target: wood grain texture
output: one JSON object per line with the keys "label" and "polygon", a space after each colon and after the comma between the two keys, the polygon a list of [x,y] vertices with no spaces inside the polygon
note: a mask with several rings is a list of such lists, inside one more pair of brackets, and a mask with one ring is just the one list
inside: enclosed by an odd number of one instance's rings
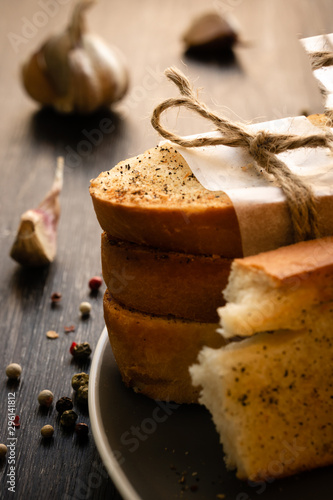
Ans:
{"label": "wood grain texture", "polygon": [[[49,34],[66,24],[73,1],[52,2],[57,8],[44,25],[35,29],[29,38],[22,35],[25,19],[34,22],[42,8],[37,0],[17,2],[2,2],[0,24],[0,107],[1,111],[0,130],[0,243],[1,247],[0,276],[1,335],[0,340],[0,442],[7,442],[7,396],[9,392],[16,392],[16,413],[21,417],[21,425],[17,432],[16,463],[16,499],[120,499],[102,464],[91,434],[86,442],[80,443],[73,434],[63,433],[58,424],[54,405],[45,413],[38,408],[37,397],[40,390],[47,388],[53,391],[56,399],[72,395],[71,376],[82,369],[89,371],[89,363],[80,366],[73,362],[68,350],[72,341],[88,341],[94,350],[103,327],[102,301],[103,289],[95,297],[89,294],[88,281],[91,276],[101,272],[100,255],[100,232],[88,193],[89,180],[123,159],[144,151],[159,141],[149,123],[153,106],[176,91],[165,80],[162,70],[171,65],[179,66],[197,85],[205,89],[203,95],[207,104],[217,111],[245,121],[260,118],[271,119],[286,115],[287,109],[275,110],[273,83],[271,95],[262,95],[259,89],[247,86],[246,76],[237,62],[226,66],[195,61],[184,57],[181,36],[191,18],[206,10],[230,11],[237,17],[238,7],[246,10],[245,22],[249,23],[258,14],[249,2],[221,0],[203,3],[199,0],[126,0],[119,2],[101,0],[89,14],[88,26],[110,43],[118,44],[130,63],[131,85],[129,94],[113,111],[103,110],[88,118],[65,117],[48,110],[40,110],[22,90],[19,75],[20,65]],[[59,227],[57,259],[47,270],[22,270],[8,256],[22,212],[38,204],[51,185],[57,155],[64,155],[66,161],[64,187],[61,197],[62,213]],[[333,13],[330,0],[291,0],[291,15],[299,36],[310,36],[332,31]],[[201,130],[203,124],[190,115],[170,116],[170,126],[188,134]],[[85,152],[82,143],[87,134],[100,129],[101,120],[107,118],[113,126],[113,130]],[[24,369],[18,384],[6,383],[5,366],[11,362],[19,362]],[[7,488],[8,464],[4,460],[0,465],[0,498],[11,498]],[[48,443],[41,442],[40,429],[46,422],[55,425],[55,437]],[[92,304],[92,314],[85,322],[79,317],[79,303],[88,299]],[[55,307],[51,307],[50,296],[55,291],[62,292],[63,300]],[[80,421],[90,423],[87,410],[78,407]],[[58,331],[60,336],[55,340],[48,340],[45,335],[49,329]],[[11,34],[23,36],[23,41],[14,50]],[[74,333],[64,334],[63,327],[70,324],[77,325]],[[283,19],[275,19],[279,26],[283,37]],[[262,67],[263,79],[268,76]]]}

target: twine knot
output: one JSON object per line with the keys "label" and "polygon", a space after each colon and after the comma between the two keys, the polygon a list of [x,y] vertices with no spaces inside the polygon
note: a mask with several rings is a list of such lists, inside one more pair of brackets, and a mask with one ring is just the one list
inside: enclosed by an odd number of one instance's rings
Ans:
{"label": "twine knot", "polygon": [[250,138],[249,142],[248,151],[255,161],[256,160],[260,165],[263,160],[267,158],[267,153],[274,149],[274,146],[272,147],[269,135],[264,131],[258,131],[254,136]]}
{"label": "twine knot", "polygon": [[[332,149],[333,137],[331,132],[321,133],[304,136],[300,136],[289,134],[280,134],[261,131],[254,133],[247,130],[241,125],[226,119],[215,114],[199,101],[187,78],[177,68],[170,68],[165,71],[166,76],[177,86],[182,96],[178,98],[171,98],[164,101],[154,109],[151,121],[152,125],[162,137],[186,148],[222,145],[232,147],[240,147],[245,149],[255,160],[254,164],[260,175],[271,174],[275,181],[276,185],[280,187],[285,194],[290,214],[294,235],[294,242],[320,237],[316,200],[312,189],[299,177],[294,174],[276,155],[283,152],[303,147],[311,148],[324,147]],[[171,132],[161,125],[160,120],[161,114],[169,108],[182,106],[193,111],[214,124],[216,128],[220,133],[220,137],[198,137],[190,139],[179,136]]]}

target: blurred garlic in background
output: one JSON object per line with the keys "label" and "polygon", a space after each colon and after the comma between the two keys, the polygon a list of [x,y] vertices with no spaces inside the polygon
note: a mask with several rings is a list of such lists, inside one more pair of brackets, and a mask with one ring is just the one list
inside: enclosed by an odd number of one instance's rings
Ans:
{"label": "blurred garlic in background", "polygon": [[16,237],[10,252],[10,256],[19,263],[24,266],[31,267],[38,267],[46,265],[50,263],[54,260],[56,253],[57,227],[60,215],[60,209],[59,196],[62,189],[64,161],[60,156],[57,161],[57,166],[54,180],[51,189],[37,208],[28,210],[22,215]]}
{"label": "blurred garlic in background", "polygon": [[77,112],[83,114],[90,113],[103,106],[107,106],[121,99],[125,94],[128,88],[129,77],[126,63],[124,57],[116,47],[109,47],[97,36],[86,32],[84,18],[85,10],[95,3],[95,0],[79,0],[75,7],[68,27],[61,33],[50,37],[44,44],[24,65],[22,69],[23,84],[28,94],[35,100],[45,106],[52,106],[60,112],[67,113]]}
{"label": "blurred garlic in background", "polygon": [[232,54],[232,50],[234,46],[239,40],[239,29],[234,18],[230,16],[222,16],[215,12],[208,12],[193,19],[183,35],[183,40],[185,47],[186,55],[194,57],[198,57],[204,59],[216,58],[222,60]]}

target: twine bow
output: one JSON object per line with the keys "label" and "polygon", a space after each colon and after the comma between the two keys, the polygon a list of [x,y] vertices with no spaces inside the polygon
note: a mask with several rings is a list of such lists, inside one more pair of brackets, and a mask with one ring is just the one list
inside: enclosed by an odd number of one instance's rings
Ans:
{"label": "twine bow", "polygon": [[[253,132],[247,130],[242,126],[219,116],[210,111],[205,105],[198,100],[187,78],[177,68],[168,68],[164,73],[178,88],[183,97],[167,99],[154,109],[151,121],[152,125],[161,136],[168,140],[186,148],[221,145],[244,148],[252,157],[255,161],[255,166],[260,175],[271,174],[274,178],[276,183],[285,194],[289,208],[294,235],[294,241],[299,241],[317,238],[320,236],[318,225],[318,217],[315,196],[311,188],[290,170],[276,155],[283,152],[304,147],[308,148],[327,147],[332,149],[333,143],[333,134],[329,131],[322,133],[305,136],[272,133],[263,131]],[[220,137],[202,137],[187,139],[174,134],[162,126],[160,122],[160,117],[167,109],[182,106],[197,113],[214,124],[221,135]]]}

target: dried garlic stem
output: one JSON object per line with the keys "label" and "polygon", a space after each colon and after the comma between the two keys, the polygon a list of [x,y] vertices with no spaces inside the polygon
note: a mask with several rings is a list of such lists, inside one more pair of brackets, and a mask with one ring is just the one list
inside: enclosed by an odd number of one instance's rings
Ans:
{"label": "dried garlic stem", "polygon": [[96,0],[83,0],[78,2],[74,8],[70,24],[69,23],[68,29],[72,42],[72,48],[79,42],[86,30],[84,13],[88,9],[94,4],[96,3]]}
{"label": "dried garlic stem", "polygon": [[22,216],[15,240],[10,252],[10,256],[19,263],[24,266],[35,267],[47,265],[54,260],[56,253],[56,247],[57,227],[60,215],[60,208],[59,197],[63,184],[63,176],[64,160],[60,156],[57,161],[57,166],[54,181],[51,189],[37,208],[26,211]]}

